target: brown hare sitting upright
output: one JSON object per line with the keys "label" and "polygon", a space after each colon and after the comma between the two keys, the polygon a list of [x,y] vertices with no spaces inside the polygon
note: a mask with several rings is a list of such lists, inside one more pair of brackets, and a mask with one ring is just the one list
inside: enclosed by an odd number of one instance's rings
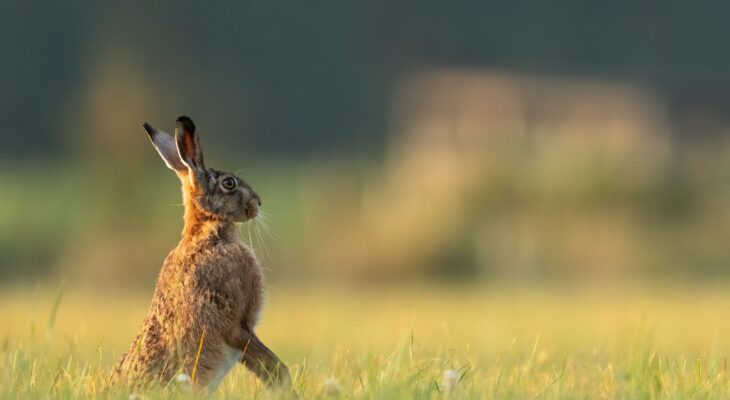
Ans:
{"label": "brown hare sitting upright", "polygon": [[195,125],[190,118],[182,116],[176,121],[175,138],[145,123],[144,127],[155,147],[169,168],[175,171],[182,182],[184,209],[184,227],[180,243],[166,257],[159,275],[150,309],[139,334],[116,367],[115,379],[133,385],[168,381],[178,373],[186,373],[196,386],[216,387],[232,366],[240,361],[266,383],[290,386],[290,377],[287,367],[259,340],[254,331],[263,300],[262,271],[253,253],[239,238],[236,224],[257,217],[261,200],[248,184],[232,174],[206,168]]}

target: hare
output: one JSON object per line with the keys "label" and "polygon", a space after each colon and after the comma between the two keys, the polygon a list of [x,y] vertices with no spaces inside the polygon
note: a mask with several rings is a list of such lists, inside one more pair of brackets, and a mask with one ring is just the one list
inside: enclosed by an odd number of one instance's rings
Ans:
{"label": "hare", "polygon": [[254,331],[263,302],[263,286],[261,269],[251,249],[240,240],[236,224],[256,217],[261,203],[260,197],[246,182],[232,174],[206,168],[195,124],[185,115],[177,119],[175,138],[145,123],[144,127],[153,145],[166,164],[181,179],[184,205],[184,227],[181,240],[165,259],[159,275],[149,311],[137,336],[114,370],[115,381],[135,385],[168,381],[178,373],[186,373],[194,384],[214,389],[231,368],[239,361],[268,384],[289,387],[291,383],[288,369],[271,350],[259,340]]}

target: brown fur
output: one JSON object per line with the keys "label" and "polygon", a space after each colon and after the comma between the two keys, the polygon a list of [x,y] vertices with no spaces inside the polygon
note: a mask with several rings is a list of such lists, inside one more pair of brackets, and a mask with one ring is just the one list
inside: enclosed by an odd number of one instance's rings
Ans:
{"label": "brown fur", "polygon": [[[206,385],[221,379],[226,371],[225,364],[230,361],[232,349],[243,353],[233,355],[267,383],[291,384],[287,368],[257,337],[254,332],[263,300],[263,283],[261,269],[253,253],[237,236],[237,223],[253,218],[257,215],[260,198],[240,177],[204,168],[202,153],[194,125],[189,118],[180,117],[176,131],[177,155],[170,136],[145,124],[153,143],[167,163],[181,178],[185,212],[182,239],[166,258],[161,269],[148,314],[138,335],[115,369],[115,379],[133,385],[168,381],[182,371],[192,378],[195,385]],[[222,185],[224,178],[234,178],[237,184],[235,190],[225,190]]]}

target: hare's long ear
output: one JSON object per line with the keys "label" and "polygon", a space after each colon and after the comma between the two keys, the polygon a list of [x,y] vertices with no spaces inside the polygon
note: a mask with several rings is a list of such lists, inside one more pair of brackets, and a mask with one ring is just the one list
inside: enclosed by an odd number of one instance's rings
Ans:
{"label": "hare's long ear", "polygon": [[191,182],[200,185],[205,185],[205,168],[203,160],[203,155],[195,125],[189,117],[182,116],[177,119],[175,132],[177,148],[181,161],[186,165],[190,172]]}
{"label": "hare's long ear", "polygon": [[148,123],[144,123],[143,127],[146,130],[153,145],[167,166],[179,174],[187,174],[188,170],[186,166],[180,158],[175,141],[170,135],[153,127]]}

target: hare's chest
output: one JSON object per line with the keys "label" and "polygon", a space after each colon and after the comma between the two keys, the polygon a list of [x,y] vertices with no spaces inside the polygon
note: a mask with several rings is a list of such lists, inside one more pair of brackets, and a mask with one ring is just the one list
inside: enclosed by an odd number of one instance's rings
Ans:
{"label": "hare's chest", "polygon": [[262,296],[263,278],[260,266],[253,252],[244,243],[234,243],[227,244],[221,253],[226,259],[224,263],[225,276],[221,277],[224,283],[228,285],[231,289],[236,291],[238,296],[242,297],[241,302],[244,304],[254,305],[260,302]]}
{"label": "hare's chest", "polygon": [[244,290],[252,286],[260,285],[262,278],[261,269],[253,251],[242,242],[234,242],[225,246],[225,250],[221,253],[228,257],[226,270],[229,278],[241,284]]}
{"label": "hare's chest", "polygon": [[263,303],[263,278],[262,271],[253,251],[242,242],[233,243],[233,248],[229,254],[235,254],[235,262],[231,271],[232,278],[238,286],[238,294],[241,314],[240,318],[246,322],[248,326],[253,328],[258,322],[259,316]]}

